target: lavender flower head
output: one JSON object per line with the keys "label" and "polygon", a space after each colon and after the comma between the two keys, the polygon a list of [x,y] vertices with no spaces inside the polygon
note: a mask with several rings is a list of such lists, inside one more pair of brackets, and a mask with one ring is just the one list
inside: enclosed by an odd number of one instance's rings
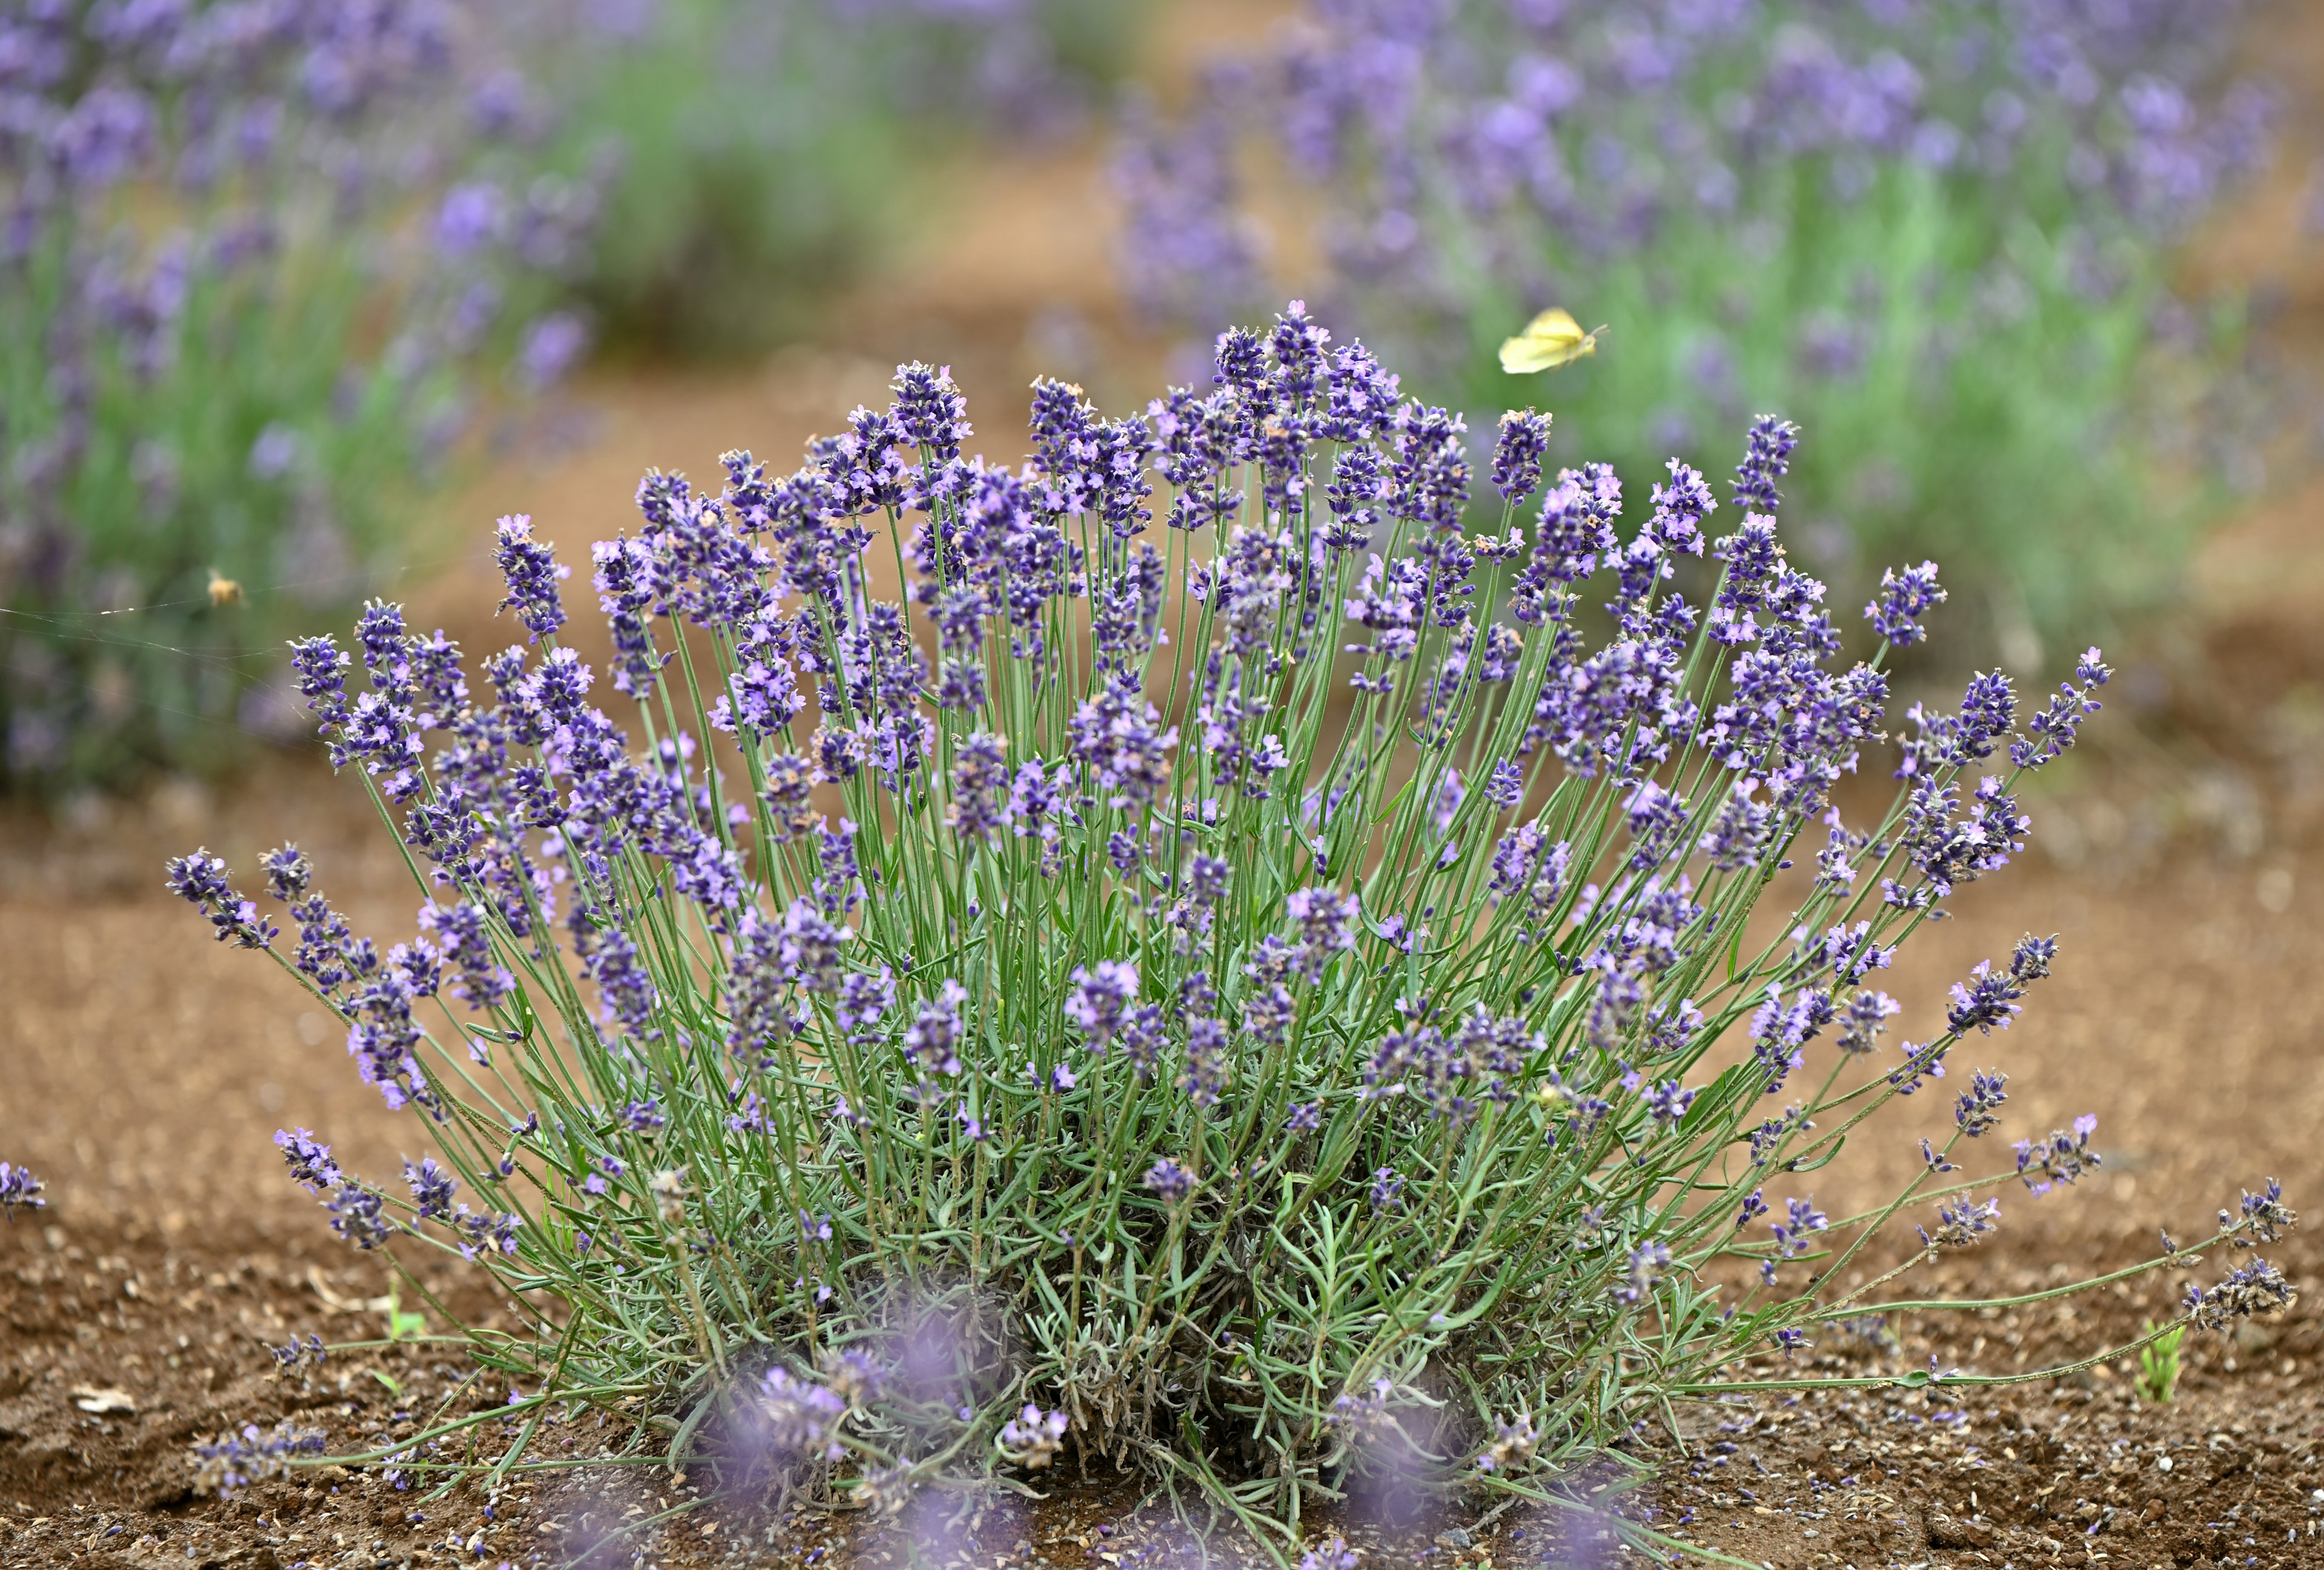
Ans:
{"label": "lavender flower head", "polygon": [[44,1184],[22,1166],[0,1160],[0,1214],[13,1221],[16,1211],[45,1208],[46,1201],[42,1197]]}
{"label": "lavender flower head", "polygon": [[1033,1471],[1047,1468],[1061,1452],[1069,1420],[1063,1411],[1043,1411],[1038,1406],[1028,1403],[1017,1416],[1002,1426],[995,1444],[1007,1460]]}
{"label": "lavender flower head", "polygon": [[198,849],[193,854],[171,859],[166,868],[166,886],[208,916],[218,942],[231,942],[241,948],[266,948],[280,930],[260,914],[257,905],[229,885],[225,861]]}
{"label": "lavender flower head", "polygon": [[2181,1307],[2190,1320],[2200,1327],[2224,1332],[2235,1318],[2273,1313],[2295,1302],[2298,1293],[2275,1265],[2255,1257],[2232,1271],[2218,1284],[2208,1288],[2190,1285]]}
{"label": "lavender flower head", "polygon": [[1946,598],[1946,592],[1937,585],[1937,567],[1933,561],[1924,561],[1916,568],[1884,571],[1879,595],[1865,607],[1864,616],[1870,621],[1876,636],[1900,648],[1909,648],[1927,637],[1921,622],[1926,612]]}
{"label": "lavender flower head", "polygon": [[785,1464],[812,1461],[837,1463],[848,1453],[841,1430],[849,1410],[846,1399],[824,1384],[799,1378],[778,1364],[761,1375],[752,1393],[752,1436],[771,1458]]}
{"label": "lavender flower head", "polygon": [[1624,1301],[1635,1304],[1646,1298],[1670,1266],[1672,1256],[1667,1245],[1650,1242],[1630,1251],[1617,1296]]}
{"label": "lavender flower head", "polygon": [[1506,412],[1501,418],[1490,477],[1493,486],[1512,507],[1521,504],[1540,485],[1553,417],[1528,411]]}
{"label": "lavender flower head", "polygon": [[1286,912],[1300,929],[1301,966],[1309,976],[1317,975],[1337,953],[1354,949],[1359,913],[1359,896],[1324,888],[1305,888],[1295,891],[1286,898]]}
{"label": "lavender flower head", "polygon": [[268,1432],[248,1424],[237,1433],[224,1434],[214,1443],[197,1446],[198,1466],[195,1485],[199,1492],[229,1497],[252,1484],[289,1476],[301,1457],[319,1457],[327,1448],[327,1436],[321,1429],[301,1430],[287,1419]]}
{"label": "lavender flower head", "polygon": [[1341,1537],[1336,1534],[1313,1546],[1304,1553],[1299,1564],[1299,1570],[1360,1570],[1360,1559]]}
{"label": "lavender flower head", "polygon": [[1997,1108],[2009,1098],[2003,1087],[2007,1076],[1997,1071],[1978,1070],[1972,1075],[1970,1087],[1959,1096],[1955,1113],[1957,1125],[1963,1135],[1975,1138],[1998,1125]]}
{"label": "lavender flower head", "polygon": [[1080,1029],[1092,1053],[1102,1055],[1121,1028],[1139,993],[1139,977],[1135,964],[1105,959],[1093,968],[1076,965],[1071,978],[1074,990],[1065,1002],[1065,1017]]}
{"label": "lavender flower head", "polygon": [[1972,1246],[1987,1233],[1997,1228],[1999,1218],[1998,1200],[1977,1200],[1965,1196],[1939,1205],[1939,1229],[1932,1234],[1923,1232],[1923,1235],[1932,1247],[1964,1248]]}

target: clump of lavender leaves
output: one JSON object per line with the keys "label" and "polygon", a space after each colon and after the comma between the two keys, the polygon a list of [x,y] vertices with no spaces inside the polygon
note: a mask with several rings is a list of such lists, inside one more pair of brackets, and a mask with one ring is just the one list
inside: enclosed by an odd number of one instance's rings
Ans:
{"label": "clump of lavender leaves", "polygon": [[[2004,1076],[1979,1069],[1950,1108],[1932,1089],[1959,1049],[2009,1027],[2056,948],[2030,936],[1960,981],[1940,1035],[1898,1041],[1878,979],[1902,941],[2025,844],[2015,781],[2070,748],[2108,673],[2095,651],[2037,707],[1992,675],[1886,741],[1886,652],[1918,642],[1942,593],[1930,564],[1893,572],[1866,610],[1879,653],[1846,668],[1822,586],[1787,562],[1773,516],[1795,430],[1772,419],[1753,426],[1727,503],[1677,459],[1642,502],[1601,466],[1544,474],[1545,416],[1504,417],[1475,534],[1468,432],[1294,307],[1267,329],[1222,335],[1211,390],[1172,389],[1141,417],[1104,420],[1065,384],[1036,383],[1030,462],[1011,469],[968,457],[964,401],[945,374],[918,364],[787,476],[733,452],[717,492],[649,473],[637,530],[591,552],[613,653],[600,673],[568,645],[554,557],[521,519],[500,525],[508,609],[529,635],[467,674],[456,650],[372,605],[354,642],[302,642],[296,665],[329,748],[401,836],[422,897],[417,937],[384,949],[353,935],[287,845],[259,869],[290,931],[200,851],[169,870],[223,941],[270,952],[343,1019],[357,1071],[431,1135],[438,1152],[374,1186],[303,1130],[276,1141],[354,1246],[424,1243],[475,1260],[527,1316],[521,1329],[469,1332],[472,1354],[533,1394],[438,1425],[394,1461],[410,1475],[453,1467],[461,1427],[513,1422],[518,1468],[552,1403],[591,1402],[644,1416],[629,1454],[691,1457],[886,1504],[932,1477],[1020,1479],[1065,1451],[1147,1468],[1296,1543],[1302,1508],[1395,1472],[1401,1484],[1542,1493],[1674,1397],[1792,1380],[1784,1358],[1877,1307],[1896,1275],[1992,1230],[1999,1187],[2069,1184],[2097,1159],[2081,1127],[1955,1173],[2000,1127]],[[1922,1091],[1923,1173],[1875,1212],[1828,1215],[1804,1178],[1879,1110]],[[2281,1301],[2282,1278],[2257,1262],[2189,1306],[2203,1324]],[[1842,827],[1833,790],[1868,767],[1894,770],[1895,800],[1863,830]],[[2291,1221],[2273,1190],[2221,1218],[2220,1237],[2270,1241]],[[1850,1270],[1897,1218],[1923,1233],[1868,1282]],[[1795,908],[1755,927],[1755,905],[1779,885]]]}

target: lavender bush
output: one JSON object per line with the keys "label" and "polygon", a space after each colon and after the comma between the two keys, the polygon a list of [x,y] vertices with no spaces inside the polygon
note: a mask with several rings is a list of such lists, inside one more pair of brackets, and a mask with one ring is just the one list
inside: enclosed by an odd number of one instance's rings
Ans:
{"label": "lavender bush", "polygon": [[[1956,569],[1969,622],[1962,660],[2002,647],[2018,669],[2039,664],[2029,633],[2055,641],[2169,593],[2183,540],[2223,500],[2215,475],[2249,471],[2259,447],[2253,419],[2202,420],[2193,408],[2238,392],[2235,305],[2180,305],[2167,290],[2168,245],[2268,155],[2268,99],[2249,83],[2220,84],[2242,0],[2097,5],[2077,0],[1659,0],[1634,6],[1557,0],[1314,0],[1280,47],[1219,71],[1181,127],[1131,125],[1119,168],[1130,216],[1121,248],[1125,284],[1153,313],[1199,329],[1262,292],[1253,230],[1320,227],[1327,291],[1455,407],[1497,409],[1516,396],[1493,352],[1537,309],[1554,303],[1612,329],[1599,357],[1557,376],[1562,455],[1605,457],[1635,485],[1668,453],[1772,406],[1820,433],[1794,476],[1803,547],[1844,588],[1868,589],[1885,561],[1936,553]],[[1254,127],[1323,212],[1268,213],[1236,189],[1238,127]]]}
{"label": "lavender bush", "polygon": [[253,700],[285,633],[324,607],[350,605],[398,522],[397,502],[466,420],[478,376],[493,396],[551,381],[581,348],[580,323],[547,309],[539,276],[568,258],[589,218],[588,192],[543,180],[512,203],[480,175],[515,157],[510,99],[445,7],[418,0],[124,5],[42,0],[0,21],[0,379],[7,415],[0,442],[0,699],[6,780],[22,786],[119,778],[158,762],[202,765],[232,743]]}
{"label": "lavender bush", "polygon": [[[2043,705],[1979,675],[1956,711],[1912,710],[1889,741],[1884,663],[1945,596],[1931,564],[1891,571],[1866,612],[1882,653],[1843,670],[1822,586],[1787,562],[1773,515],[1798,433],[1775,420],[1751,426],[1725,532],[1706,476],[1674,458],[1642,505],[1602,464],[1545,475],[1547,416],[1505,415],[1480,498],[1497,528],[1471,536],[1469,431],[1294,308],[1266,331],[1223,335],[1212,391],[1174,388],[1139,417],[1104,420],[1066,384],[1036,383],[1030,461],[1015,470],[968,457],[964,400],[945,374],[918,364],[786,477],[736,451],[715,493],[649,473],[637,530],[591,551],[612,653],[600,673],[567,642],[558,565],[523,518],[499,525],[507,609],[530,635],[466,674],[458,650],[373,604],[349,651],[321,637],[295,651],[326,743],[403,841],[421,898],[418,936],[385,949],[352,934],[291,845],[258,869],[290,933],[198,850],[168,874],[227,943],[267,952],[346,1022],[355,1068],[436,1145],[391,1186],[348,1172],[304,1129],[276,1142],[355,1247],[429,1246],[475,1261],[522,1311],[521,1325],[460,1333],[511,1399],[365,1455],[401,1480],[541,1464],[542,1427],[589,1403],[639,1419],[625,1461],[711,1460],[729,1476],[891,1504],[933,1479],[1024,1484],[1069,1448],[1199,1492],[1292,1553],[1315,1501],[1469,1488],[1544,1498],[1679,1397],[1810,1381],[1783,1360],[1894,1297],[1899,1277],[1994,1230],[2006,1189],[2070,1184],[2098,1161],[2088,1121],[1997,1151],[2006,1076],[1979,1067],[1948,1104],[1936,1081],[2014,1020],[2057,945],[2027,936],[1960,980],[1935,1035],[1899,1040],[1880,976],[1902,942],[2025,844],[2015,782],[2070,748],[2108,673],[2094,650]],[[1903,1097],[1926,1165],[1893,1200],[1854,1215],[1818,1208],[1811,1174]],[[2206,1325],[2288,1301],[2284,1279],[2256,1259],[2188,1303]],[[1834,796],[1860,765],[1895,773],[1894,800],[1849,828]],[[2206,1241],[2272,1241],[2292,1220],[2271,1187]],[[294,1434],[211,1454],[216,1468],[297,1465]],[[2049,1375],[1909,1374],[1950,1387]],[[1609,635],[1584,635],[1583,602],[1602,595]]]}

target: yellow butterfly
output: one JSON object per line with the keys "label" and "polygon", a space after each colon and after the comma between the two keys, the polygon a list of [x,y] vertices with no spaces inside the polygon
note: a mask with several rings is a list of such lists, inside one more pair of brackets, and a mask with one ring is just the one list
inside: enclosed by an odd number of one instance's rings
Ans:
{"label": "yellow butterfly", "polygon": [[1608,329],[1604,326],[1585,334],[1567,309],[1554,307],[1539,313],[1520,334],[1505,341],[1499,347],[1499,361],[1504,372],[1513,374],[1531,374],[1553,369],[1595,353],[1598,336]]}

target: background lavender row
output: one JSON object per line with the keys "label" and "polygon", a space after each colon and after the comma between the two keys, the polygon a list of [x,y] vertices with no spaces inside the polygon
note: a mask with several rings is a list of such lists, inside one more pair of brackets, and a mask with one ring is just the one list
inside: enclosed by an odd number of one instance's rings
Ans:
{"label": "background lavender row", "polygon": [[761,347],[840,267],[892,226],[900,177],[941,125],[1046,134],[1074,124],[1118,60],[1127,0],[1067,7],[1026,0],[791,0],[748,6],[718,0],[547,0],[498,6],[432,0],[141,0],[134,5],[38,0],[0,26],[0,777],[16,788],[126,781],[153,766],[215,768],[237,756],[249,732],[280,733],[276,675],[283,636],[339,613],[401,558],[414,499],[510,411],[554,385],[595,342],[662,354],[734,353]]}
{"label": "background lavender row", "polygon": [[[1672,0],[1640,6],[1543,0],[1316,0],[1268,51],[1220,62],[1176,124],[1130,123],[1116,169],[1131,213],[1121,249],[1124,285],[1159,319],[1198,323],[1270,293],[1262,273],[1349,312],[1431,392],[1477,408],[1533,394],[1556,409],[1558,456],[1606,455],[1633,476],[1755,411],[1775,409],[1820,435],[1796,476],[1800,545],[1840,589],[1859,592],[1881,561],[1925,551],[1948,560],[1974,629],[1955,654],[2030,666],[2044,634],[2103,626],[2166,595],[2184,541],[2225,503],[2222,472],[2252,477],[2282,408],[2255,417],[2235,301],[2174,300],[2166,277],[2172,243],[2270,156],[2270,96],[2225,69],[2242,2]],[[1549,303],[1613,327],[1599,356],[1526,392],[1498,371],[1492,347]],[[1240,149],[1254,135],[1291,180],[1291,212],[1246,193]],[[1268,248],[1320,229],[1320,255]]]}

